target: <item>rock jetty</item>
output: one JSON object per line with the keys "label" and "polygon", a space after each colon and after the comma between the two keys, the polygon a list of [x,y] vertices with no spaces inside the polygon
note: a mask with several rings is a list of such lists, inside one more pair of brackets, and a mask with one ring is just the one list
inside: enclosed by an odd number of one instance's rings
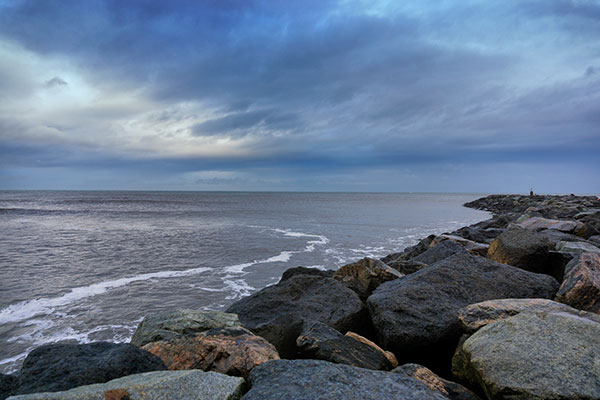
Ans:
{"label": "rock jetty", "polygon": [[18,375],[0,375],[0,399],[219,399],[377,399],[488,400],[600,399],[600,201],[592,196],[491,195],[464,205],[493,213],[491,219],[439,235],[430,235],[407,249],[397,249],[379,260],[366,258],[328,272],[298,266],[285,272],[280,281],[232,304],[225,312],[184,310],[148,315],[141,323],[130,344],[95,343],[80,345],[62,343],[40,347],[31,352]]}

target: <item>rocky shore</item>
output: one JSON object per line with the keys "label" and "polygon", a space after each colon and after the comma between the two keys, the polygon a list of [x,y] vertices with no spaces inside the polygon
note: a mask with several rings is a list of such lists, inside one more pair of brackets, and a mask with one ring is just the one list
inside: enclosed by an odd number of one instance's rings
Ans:
{"label": "rocky shore", "polygon": [[30,353],[18,375],[0,375],[0,399],[274,399],[470,399],[600,399],[600,200],[591,196],[543,196],[493,195],[468,203],[464,206],[492,212],[493,218],[448,233],[429,236],[415,245],[377,260],[366,258],[332,272],[300,267],[285,271],[280,281],[232,304],[226,311],[177,310],[145,316],[129,344],[106,343],[74,344],[63,343],[41,346]]}

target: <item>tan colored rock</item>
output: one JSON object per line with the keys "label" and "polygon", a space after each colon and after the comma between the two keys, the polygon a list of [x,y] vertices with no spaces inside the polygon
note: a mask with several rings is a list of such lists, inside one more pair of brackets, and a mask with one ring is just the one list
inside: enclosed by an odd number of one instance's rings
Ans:
{"label": "tan colored rock", "polygon": [[346,333],[346,336],[350,337],[356,340],[368,345],[378,351],[384,354],[385,356],[391,364],[393,368],[398,367],[398,362],[395,356],[392,352],[384,350],[373,342],[366,338],[353,332],[350,331]]}
{"label": "tan colored rock", "polygon": [[147,344],[142,348],[160,357],[169,370],[183,370],[200,369],[206,371],[213,371],[246,378],[251,370],[256,366],[266,361],[280,359],[274,346],[261,337],[255,335],[243,328],[225,328],[212,330],[195,336],[181,336],[170,340],[154,342]]}
{"label": "tan colored rock", "polygon": [[592,253],[582,253],[567,265],[563,282],[556,295],[556,300],[569,305],[575,308],[600,314],[600,255]]}
{"label": "tan colored rock", "polygon": [[478,396],[466,388],[459,384],[451,381],[446,380],[440,377],[427,368],[417,364],[405,364],[393,370],[394,373],[403,373],[413,377],[425,384],[429,388],[434,391],[439,392],[446,398],[450,400],[481,400]]}
{"label": "tan colored rock", "polygon": [[356,262],[340,267],[335,273],[333,278],[339,281],[357,293],[363,301],[381,284],[385,282],[403,277],[404,275],[379,260],[370,258],[364,258]]}
{"label": "tan colored rock", "polygon": [[540,217],[532,217],[518,223],[519,226],[526,229],[531,230],[538,231],[536,230],[550,229],[557,230],[562,232],[571,233],[575,233],[583,228],[583,223],[578,221],[566,220],[549,219]]}

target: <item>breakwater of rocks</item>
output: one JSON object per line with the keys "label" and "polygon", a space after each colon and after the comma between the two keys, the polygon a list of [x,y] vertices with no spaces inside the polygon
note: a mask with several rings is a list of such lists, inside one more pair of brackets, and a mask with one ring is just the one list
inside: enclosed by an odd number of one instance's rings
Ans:
{"label": "breakwater of rocks", "polygon": [[286,271],[278,282],[232,304],[226,311],[176,310],[146,316],[128,345],[103,342],[84,344],[58,343],[39,347],[30,353],[18,375],[0,375],[0,398],[25,399],[389,399],[600,399],[600,201],[592,196],[491,195],[464,205],[494,213],[492,218],[454,231],[424,238],[419,243],[379,259],[365,258],[332,271],[298,267]]}

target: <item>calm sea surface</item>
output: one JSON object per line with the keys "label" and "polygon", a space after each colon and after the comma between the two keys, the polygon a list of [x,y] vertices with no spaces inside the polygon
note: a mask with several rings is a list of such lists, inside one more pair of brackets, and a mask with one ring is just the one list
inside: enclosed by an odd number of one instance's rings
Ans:
{"label": "calm sea surface", "polygon": [[14,372],[31,349],[42,344],[68,339],[83,343],[96,340],[127,341],[145,314],[174,308],[188,308],[221,310],[238,299],[277,281],[284,270],[299,265],[333,269],[366,256],[379,257],[402,249],[428,234],[445,232],[488,218],[488,213],[465,208],[460,205],[481,196],[466,194],[264,193],[218,192],[96,192],[0,191],[0,372]]}

